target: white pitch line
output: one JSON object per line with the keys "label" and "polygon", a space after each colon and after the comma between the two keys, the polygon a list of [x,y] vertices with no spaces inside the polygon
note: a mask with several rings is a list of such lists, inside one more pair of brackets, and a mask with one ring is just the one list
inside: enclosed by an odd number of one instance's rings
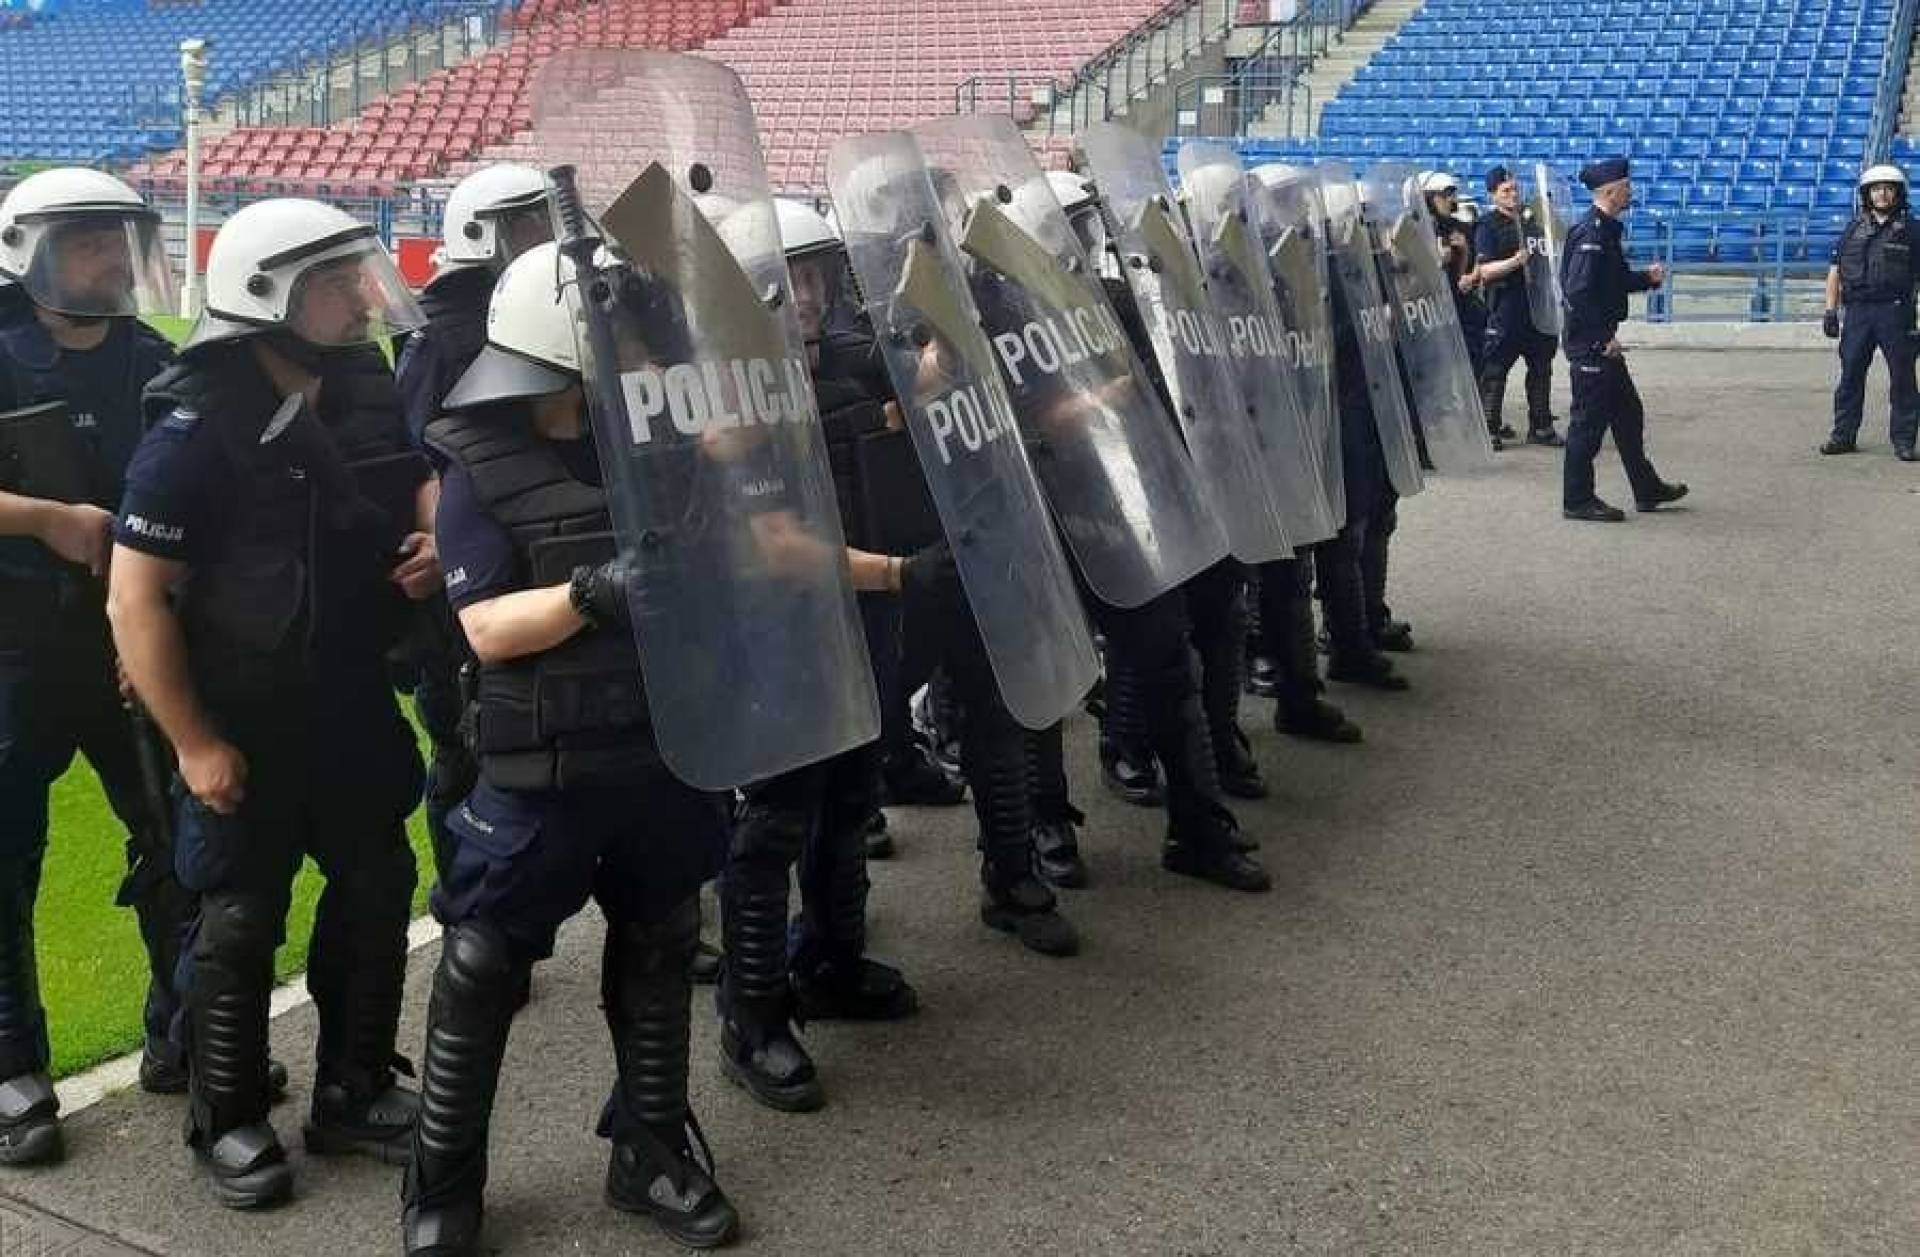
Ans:
{"label": "white pitch line", "polygon": [[[85,1110],[111,1095],[137,1085],[141,1051],[137,1049],[122,1056],[108,1060],[56,1084],[61,1114],[70,1115]],[[276,1019],[312,1001],[300,973],[273,989],[270,1005],[270,1019]],[[408,931],[407,951],[410,955],[438,939],[443,931],[430,915],[414,920]]]}

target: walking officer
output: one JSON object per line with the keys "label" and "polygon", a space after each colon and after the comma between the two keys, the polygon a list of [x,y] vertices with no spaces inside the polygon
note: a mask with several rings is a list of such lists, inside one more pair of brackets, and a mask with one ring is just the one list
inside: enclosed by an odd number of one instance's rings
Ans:
{"label": "walking officer", "polygon": [[[545,176],[533,168],[503,163],[485,167],[461,181],[450,194],[444,211],[441,267],[420,294],[427,326],[408,337],[395,369],[409,431],[431,461],[433,453],[422,444],[425,425],[440,414],[444,398],[484,346],[487,301],[500,272],[515,257],[552,236],[550,204]],[[437,873],[445,874],[451,837],[445,818],[473,788],[478,772],[460,734],[459,672],[466,653],[444,599],[435,599],[423,606],[404,657],[406,679],[411,682],[416,713],[433,746],[423,802]]]}
{"label": "walking officer", "polygon": [[268,1117],[268,1002],[295,875],[310,854],[326,879],[312,932],[307,983],[319,1011],[318,1072],[304,1139],[309,1154],[361,1153],[395,1163],[403,1156],[419,1100],[396,1083],[396,1040],[415,867],[402,822],[419,801],[423,775],[413,736],[395,702],[385,660],[413,602],[440,591],[427,465],[410,447],[390,374],[374,345],[420,324],[421,314],[372,228],[323,203],[285,198],[248,205],[222,225],[208,260],[207,307],[171,369],[147,387],[148,428],[129,465],[107,602],[116,645],[130,681],[177,751],[176,872],[200,901],[181,971],[191,1084],[188,1138],[221,1203],[238,1209],[269,1205],[289,1196],[292,1174]]}
{"label": "walking officer", "polygon": [[606,1197],[617,1208],[649,1216],[674,1240],[702,1248],[727,1242],[738,1226],[736,1213],[693,1150],[704,1145],[686,1096],[692,985],[689,968],[699,936],[698,887],[717,871],[726,838],[726,796],[685,785],[665,769],[657,749],[630,617],[627,569],[618,558],[597,451],[587,425],[570,300],[574,265],[545,243],[510,264],[490,300],[489,343],[446,399],[447,412],[426,433],[445,469],[437,516],[453,606],[479,664],[471,714],[481,781],[448,820],[457,841],[431,907],[446,930],[430,996],[422,1081],[423,1103],[405,1186],[405,1252],[450,1257],[479,1251],[490,1116],[508,1033],[532,964],[551,955],[558,927],[593,897],[607,918],[600,987],[618,1073],[598,1130],[613,1141]]}
{"label": "walking officer", "polygon": [[1818,452],[1829,456],[1854,453],[1862,416],[1865,382],[1876,348],[1885,360],[1890,382],[1890,437],[1895,456],[1903,462],[1915,461],[1916,430],[1920,428],[1920,403],[1915,384],[1915,291],[1920,275],[1914,253],[1920,238],[1909,214],[1907,177],[1898,167],[1879,164],[1864,171],[1858,183],[1860,210],[1835,244],[1826,281],[1825,335],[1840,342],[1841,375],[1834,392],[1832,432]]}
{"label": "walking officer", "polygon": [[1510,439],[1516,435],[1501,417],[1508,377],[1517,358],[1526,360],[1525,388],[1528,413],[1527,443],[1554,446],[1561,445],[1550,409],[1552,365],[1556,345],[1553,338],[1534,327],[1526,279],[1529,226],[1516,179],[1505,166],[1495,166],[1487,172],[1486,181],[1494,209],[1480,217],[1474,233],[1474,248],[1487,307],[1485,344],[1480,364],[1481,395],[1489,431],[1498,438]]}
{"label": "walking officer", "polygon": [[1563,468],[1563,514],[1567,519],[1592,522],[1623,522],[1625,514],[1596,496],[1593,463],[1609,430],[1641,512],[1649,512],[1687,496],[1687,485],[1662,481],[1644,450],[1644,410],[1615,332],[1628,315],[1628,295],[1656,288],[1664,281],[1664,267],[1658,262],[1643,270],[1631,270],[1626,260],[1619,217],[1631,207],[1633,190],[1628,159],[1615,156],[1590,163],[1580,171],[1581,182],[1593,193],[1592,211],[1568,233],[1562,265],[1562,286],[1565,302],[1565,350],[1571,373],[1573,403]]}
{"label": "walking officer", "polygon": [[0,271],[10,283],[0,326],[0,496],[0,1165],[50,1161],[62,1151],[55,1096],[48,1077],[48,1030],[38,988],[33,916],[49,832],[49,790],[81,750],[97,773],[113,811],[127,831],[128,873],[118,900],[135,908],[150,965],[140,1082],[149,1092],[184,1090],[185,1066],[167,1036],[177,1005],[173,975],[191,904],[172,871],[166,816],[141,775],[141,745],[118,693],[102,583],[124,471],[141,431],[141,390],[173,360],[170,345],[134,316],[170,310],[173,285],[159,237],[159,217],[121,180],[91,169],[57,169],[31,175],[0,201]]}

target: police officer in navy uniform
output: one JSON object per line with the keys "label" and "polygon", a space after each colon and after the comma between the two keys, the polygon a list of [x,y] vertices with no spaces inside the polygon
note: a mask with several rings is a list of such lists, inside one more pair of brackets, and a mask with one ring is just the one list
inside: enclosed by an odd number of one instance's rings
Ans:
{"label": "police officer in navy uniform", "polygon": [[1388,692],[1407,691],[1412,685],[1384,653],[1388,647],[1403,651],[1411,648],[1411,629],[1386,617],[1384,599],[1386,564],[1392,534],[1397,528],[1397,493],[1391,481],[1375,415],[1359,337],[1365,333],[1356,318],[1344,283],[1333,283],[1331,295],[1334,383],[1347,517],[1337,537],[1314,548],[1315,595],[1320,600],[1328,657],[1327,679]]}
{"label": "police officer in navy uniform", "polygon": [[1862,415],[1866,377],[1876,350],[1885,358],[1890,384],[1890,439],[1897,459],[1914,462],[1916,433],[1920,428],[1920,396],[1916,395],[1915,289],[1920,280],[1919,237],[1909,213],[1907,176],[1896,166],[1878,165],[1865,170],[1859,180],[1860,211],[1835,243],[1826,282],[1825,335],[1840,341],[1841,375],[1834,392],[1832,433],[1818,451],[1830,455],[1854,453]]}
{"label": "police officer in navy uniform", "polygon": [[[533,168],[503,163],[487,166],[463,179],[450,193],[443,213],[439,267],[419,298],[428,325],[408,337],[394,367],[409,430],[420,443],[426,424],[440,415],[444,398],[484,346],[487,303],[498,274],[512,259],[553,235],[546,178]],[[437,871],[445,871],[450,839],[445,817],[471,790],[478,773],[458,731],[461,706],[458,676],[465,652],[444,599],[426,603],[403,658],[418,717],[432,744],[424,804]]]}
{"label": "police officer in navy uniform", "polygon": [[1664,267],[1658,262],[1643,270],[1630,269],[1623,249],[1621,216],[1633,203],[1628,159],[1611,156],[1583,167],[1579,179],[1594,194],[1591,212],[1568,232],[1562,264],[1565,352],[1570,366],[1573,402],[1563,467],[1563,514],[1567,519],[1592,522],[1623,522],[1625,514],[1596,496],[1593,465],[1606,434],[1610,431],[1640,511],[1649,512],[1687,496],[1687,485],[1662,481],[1644,450],[1644,411],[1615,332],[1628,315],[1628,295],[1656,288],[1664,281]]}
{"label": "police officer in navy uniform", "polygon": [[600,990],[618,1072],[597,1130],[612,1141],[605,1198],[618,1209],[649,1217],[678,1243],[704,1248],[726,1243],[738,1229],[737,1213],[717,1185],[687,1094],[693,958],[701,927],[697,888],[718,870],[726,839],[727,798],[685,785],[666,770],[657,749],[631,625],[627,572],[618,558],[597,451],[588,428],[569,300],[572,265],[545,243],[508,266],[491,300],[490,339],[426,432],[444,467],[437,521],[451,600],[479,665],[470,717],[481,782],[448,819],[457,840],[431,906],[446,930],[430,996],[422,1076],[423,1105],[404,1188],[403,1240],[408,1255],[444,1257],[479,1252],[490,1115],[511,1022],[530,966],[551,955],[559,926],[594,897],[606,919]]}
{"label": "police officer in navy uniform", "polygon": [[177,1006],[173,975],[192,902],[173,875],[164,813],[143,781],[135,730],[118,692],[102,583],[125,466],[141,435],[141,390],[173,360],[169,344],[133,316],[170,310],[173,283],[158,239],[159,217],[121,180],[91,169],[56,169],[27,177],[0,204],[0,272],[8,279],[0,312],[0,413],[64,402],[37,419],[0,418],[15,439],[0,433],[0,1165],[52,1160],[62,1151],[56,1099],[48,1077],[48,1029],[38,990],[33,917],[49,829],[49,790],[81,750],[98,774],[112,810],[128,832],[128,873],[119,902],[135,907],[150,964],[140,1082],[150,1092],[184,1091],[186,1066],[168,1037]]}
{"label": "police officer in navy uniform", "polygon": [[[795,1034],[794,1023],[818,1019],[895,1020],[914,1013],[918,997],[898,970],[866,957],[866,827],[880,801],[883,742],[876,742],[745,788],[721,881],[725,951],[719,1006],[722,1016],[721,1061],[724,1074],[765,1106],[786,1111],[816,1110],[826,1099],[813,1062]],[[910,438],[887,418],[891,390],[863,317],[849,297],[846,254],[841,240],[821,215],[797,201],[775,200],[778,228],[793,284],[795,314],[806,343],[846,535],[849,565],[880,689],[905,705],[899,681],[899,591],[908,559],[890,553],[887,495],[903,497],[906,485],[885,485],[889,467],[908,474],[913,466]],[[789,949],[789,876],[797,868],[802,912]],[[756,257],[773,252],[769,241],[740,250]],[[750,214],[732,222],[762,222]],[[723,222],[723,237],[738,228]]]}
{"label": "police officer in navy uniform", "polygon": [[1526,279],[1528,211],[1521,205],[1517,180],[1503,165],[1488,170],[1486,180],[1494,208],[1480,217],[1474,235],[1478,274],[1487,306],[1486,333],[1479,378],[1489,432],[1506,440],[1516,435],[1501,417],[1508,377],[1517,358],[1526,360],[1525,388],[1528,413],[1527,443],[1554,446],[1562,445],[1550,409],[1552,365],[1556,345],[1553,337],[1537,330],[1533,324]]}
{"label": "police officer in navy uniform", "polygon": [[[1269,792],[1238,716],[1245,671],[1247,565],[1229,555],[1186,581],[1182,588],[1191,653],[1197,663],[1201,711],[1221,793],[1243,799],[1261,799]],[[1126,800],[1154,806],[1163,796],[1152,747],[1151,693],[1135,659],[1113,650],[1107,659],[1107,712],[1102,724],[1101,767],[1110,789]],[[1104,206],[1091,182],[1080,175],[1055,171],[1047,177],[1089,257],[1103,269],[1102,285],[1168,417],[1178,414],[1132,288],[1117,274],[1119,258],[1109,245]],[[1038,846],[1044,869],[1049,842]],[[1185,434],[1175,421],[1175,429],[1184,444]]]}
{"label": "police officer in navy uniform", "polygon": [[1482,294],[1475,243],[1476,226],[1471,210],[1462,209],[1457,178],[1446,172],[1432,171],[1420,175],[1420,187],[1434,226],[1444,270],[1452,286],[1452,294],[1476,378],[1480,377],[1485,355],[1488,314]]}
{"label": "police officer in navy uniform", "polygon": [[176,872],[200,903],[182,966],[185,1033],[191,1074],[187,1136],[219,1202],[238,1209],[271,1205],[289,1196],[293,1176],[268,1115],[268,1002],[296,873],[310,854],[325,877],[309,950],[307,982],[319,1015],[318,1070],[303,1140],[310,1155],[360,1153],[393,1163],[403,1156],[419,1102],[395,1077],[410,1070],[395,1050],[415,868],[403,823],[420,798],[423,772],[412,734],[395,701],[385,660],[413,603],[442,589],[430,524],[433,494],[427,465],[410,446],[395,388],[376,343],[420,324],[419,310],[373,229],[319,202],[284,199],[247,205],[222,225],[209,256],[206,309],[181,351],[181,362],[147,387],[148,430],[132,459],[119,515],[107,608],[126,675],[177,751]]}

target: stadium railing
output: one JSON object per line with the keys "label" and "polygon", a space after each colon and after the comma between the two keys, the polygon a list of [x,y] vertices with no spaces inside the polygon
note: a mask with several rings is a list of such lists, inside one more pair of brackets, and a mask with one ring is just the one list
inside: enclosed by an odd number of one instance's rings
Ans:
{"label": "stadium railing", "polygon": [[1878,88],[1868,137],[1867,156],[1870,163],[1886,159],[1898,119],[1905,86],[1907,68],[1915,31],[1916,13],[1920,11],[1920,0],[1900,0],[1883,54],[1879,71]]}
{"label": "stadium railing", "polygon": [[1285,136],[1309,136],[1313,123],[1312,89],[1301,81],[1318,59],[1343,41],[1345,33],[1370,6],[1373,0],[1307,0],[1289,21],[1267,24],[1259,46],[1224,73],[1195,75],[1176,86],[1172,133],[1177,138],[1244,134],[1256,121],[1276,122],[1267,112],[1278,106]]}
{"label": "stadium railing", "polygon": [[[1060,79],[1027,75],[977,75],[964,80],[955,89],[956,113],[1006,112],[1018,117],[1037,116],[1032,132],[1051,136],[1069,134],[1112,117],[1118,108],[1155,84],[1169,80],[1174,70],[1208,43],[1224,40],[1234,27],[1233,6],[1220,0],[1170,0],[1139,25],[1082,64],[1073,75]],[[1044,128],[1037,122],[1044,115]]]}

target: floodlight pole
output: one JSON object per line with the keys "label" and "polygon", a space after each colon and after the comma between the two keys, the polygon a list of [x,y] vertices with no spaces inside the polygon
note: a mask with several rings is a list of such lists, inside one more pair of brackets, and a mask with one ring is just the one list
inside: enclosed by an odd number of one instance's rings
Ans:
{"label": "floodlight pole", "polygon": [[179,47],[182,78],[182,105],[186,152],[185,281],[181,296],[181,315],[189,319],[197,317],[201,306],[201,277],[199,272],[198,243],[200,186],[200,99],[204,84],[208,41],[198,38],[181,40]]}

